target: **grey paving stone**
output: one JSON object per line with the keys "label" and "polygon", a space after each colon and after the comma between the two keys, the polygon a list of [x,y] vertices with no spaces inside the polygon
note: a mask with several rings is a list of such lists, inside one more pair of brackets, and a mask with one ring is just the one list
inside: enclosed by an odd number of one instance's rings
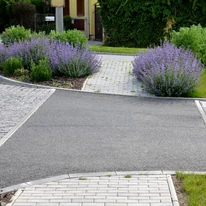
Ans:
{"label": "grey paving stone", "polygon": [[[43,185],[33,185],[25,188],[25,189],[18,198],[12,206],[17,206],[21,204],[24,206],[25,204],[34,203],[35,206],[41,205],[50,206],[56,205],[61,206],[68,206],[66,205],[74,206],[78,205],[85,206],[89,205],[102,206],[113,206],[111,205],[120,206],[126,205],[129,206],[153,206],[157,205],[162,206],[173,206],[172,197],[169,187],[171,183],[171,181],[168,185],[168,175],[156,175],[136,175],[135,178],[126,178],[122,175],[114,176],[117,178],[113,178],[104,176],[104,178],[98,177],[95,178],[91,177],[87,177],[87,180],[79,180],[79,178],[73,178],[71,179],[67,178],[42,184]],[[147,187],[142,187],[138,184],[142,182],[145,184],[145,179],[147,183]],[[155,179],[155,183],[152,187],[148,187],[153,183],[149,183]],[[136,184],[136,188],[130,188],[129,186]],[[164,188],[159,186],[164,183]]]}
{"label": "grey paving stone", "polygon": [[88,91],[104,93],[119,94],[126,95],[147,96],[151,96],[147,92],[143,90],[142,85],[141,83],[136,80],[133,74],[133,69],[132,64],[133,56],[113,55],[101,55],[102,59],[102,63],[101,70],[97,73],[88,78],[83,89],[84,91]]}
{"label": "grey paving stone", "polygon": [[47,89],[27,88],[25,87],[8,85],[0,84],[0,109],[1,107],[0,114],[0,141],[9,132],[20,122],[21,122],[23,118],[31,112],[38,104],[47,99],[49,95],[50,95],[55,91],[52,89]]}

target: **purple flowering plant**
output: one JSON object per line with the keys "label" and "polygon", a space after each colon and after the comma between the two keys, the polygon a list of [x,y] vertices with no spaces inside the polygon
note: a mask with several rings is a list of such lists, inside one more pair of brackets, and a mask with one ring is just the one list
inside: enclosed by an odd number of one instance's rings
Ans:
{"label": "purple flowering plant", "polygon": [[162,46],[155,47],[155,49],[149,48],[146,53],[142,53],[137,55],[132,62],[136,79],[142,82],[147,90],[154,94],[158,96],[185,96],[194,89],[198,82],[200,77],[204,70],[204,66],[201,62],[190,50],[182,48],[178,48],[174,45],[168,42],[164,42]]}
{"label": "purple flowering plant", "polygon": [[67,42],[63,42],[45,37],[38,38],[32,38],[31,40],[27,40],[19,42],[15,42],[7,46],[0,46],[0,61],[4,62],[7,59],[11,57],[18,57],[22,58],[24,68],[30,70],[31,62],[37,64],[44,57],[48,58],[50,67],[51,67],[53,75],[60,74],[65,75],[71,77],[79,77],[91,74],[98,71],[101,65],[101,60],[99,56],[90,51],[86,48],[80,48],[77,46],[72,46]]}

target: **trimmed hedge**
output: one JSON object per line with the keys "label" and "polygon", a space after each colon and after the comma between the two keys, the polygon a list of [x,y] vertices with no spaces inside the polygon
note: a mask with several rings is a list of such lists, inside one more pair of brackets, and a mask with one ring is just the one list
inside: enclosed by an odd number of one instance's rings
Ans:
{"label": "trimmed hedge", "polygon": [[112,46],[146,47],[150,45],[157,45],[161,42],[159,41],[169,37],[173,29],[177,31],[180,27],[187,27],[196,24],[200,23],[203,27],[206,26],[206,0],[192,0],[188,1],[184,0],[138,0],[99,0],[100,10],[101,15],[102,19],[102,23],[105,30],[105,34],[106,38],[105,45]]}

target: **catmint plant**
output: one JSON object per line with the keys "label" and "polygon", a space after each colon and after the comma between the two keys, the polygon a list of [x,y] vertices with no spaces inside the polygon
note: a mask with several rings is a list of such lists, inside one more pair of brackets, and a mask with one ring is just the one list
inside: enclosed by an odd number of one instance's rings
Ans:
{"label": "catmint plant", "polygon": [[16,58],[20,57],[22,60],[24,68],[30,70],[31,62],[34,64],[38,64],[42,57],[46,57],[48,59],[50,67],[52,70],[53,75],[58,74],[62,74],[71,77],[79,77],[91,74],[99,70],[101,65],[101,60],[99,56],[91,51],[84,47],[73,46],[67,42],[62,42],[58,40],[52,39],[43,36],[38,38],[32,38],[31,40],[27,40],[19,42],[15,42],[7,47],[0,46],[0,61],[4,61],[9,58],[13,57]]}
{"label": "catmint plant", "polygon": [[190,91],[194,90],[196,85],[199,80],[200,76],[204,70],[204,66],[201,62],[189,49],[179,48],[168,42],[164,42],[162,46],[155,47],[155,49],[149,48],[146,53],[142,53],[137,55],[132,62],[134,70],[135,77],[144,84],[146,89],[152,93],[158,96],[186,96]]}
{"label": "catmint plant", "polygon": [[100,57],[90,51],[86,48],[83,48],[75,47],[66,42],[66,43],[61,42],[57,41],[55,41],[51,43],[51,49],[49,53],[50,65],[54,72],[59,72],[69,77],[79,77],[91,74],[98,71],[100,68],[101,61]]}

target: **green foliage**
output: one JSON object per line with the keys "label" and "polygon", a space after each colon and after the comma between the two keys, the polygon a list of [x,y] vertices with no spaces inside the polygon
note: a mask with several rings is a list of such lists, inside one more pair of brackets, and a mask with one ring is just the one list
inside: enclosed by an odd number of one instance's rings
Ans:
{"label": "green foliage", "polygon": [[19,68],[15,70],[14,73],[15,76],[28,76],[29,75],[29,71],[23,68]]}
{"label": "green foliage", "polygon": [[65,30],[73,30],[74,28],[74,24],[72,24],[72,20],[70,16],[64,16],[64,20],[63,18],[64,22],[64,26]]}
{"label": "green foliage", "polygon": [[196,26],[194,25],[190,26],[192,27],[183,27],[177,32],[174,31],[172,34],[171,42],[177,46],[178,47],[182,46],[182,47],[191,49],[202,61],[205,65],[206,63],[206,28],[202,28],[201,25]]}
{"label": "green foliage", "polygon": [[13,75],[15,70],[19,69],[23,67],[22,59],[20,58],[10,58],[6,60],[3,64],[3,71],[4,75],[9,76]]}
{"label": "green foliage", "polygon": [[56,30],[56,26],[55,23],[49,22],[51,23],[46,23],[42,25],[42,29],[41,30],[45,32],[47,34],[49,34],[51,31]]}
{"label": "green foliage", "polygon": [[26,30],[23,26],[19,26],[20,25],[16,26],[12,26],[8,28],[7,27],[4,33],[3,31],[2,38],[1,36],[3,44],[5,44],[7,46],[10,44],[16,42],[14,41],[20,42],[18,41],[23,41],[23,40],[31,38],[31,30]]}
{"label": "green foliage", "polygon": [[34,15],[36,11],[35,6],[29,2],[21,1],[19,1],[12,5],[12,7],[13,21],[15,25],[20,25],[25,27],[26,28],[31,28],[33,24],[34,16]]}
{"label": "green foliage", "polygon": [[29,79],[29,71],[23,68],[19,68],[21,69],[16,69],[14,72],[14,74],[15,78],[19,81],[28,81]]}
{"label": "green foliage", "polygon": [[4,0],[0,0],[0,16],[1,14],[0,23],[0,34],[3,30],[4,32],[5,26],[6,28],[9,24],[9,16],[6,10],[6,2]]}
{"label": "green foliage", "polygon": [[78,46],[82,47],[86,46],[87,42],[87,38],[86,37],[82,32],[75,29],[74,30],[70,30],[61,32],[60,33],[56,31],[51,31],[49,35],[50,37],[51,38],[59,40],[62,42],[68,42],[72,45],[74,46],[78,45]]}
{"label": "green foliage", "polygon": [[31,71],[30,75],[31,81],[38,82],[42,81],[46,81],[51,80],[52,76],[52,71],[49,65],[49,62],[47,58],[42,58],[44,59],[39,60],[38,64],[35,65],[32,61],[31,64]]}
{"label": "green foliage", "polygon": [[40,0],[30,0],[31,3],[35,6],[37,13],[44,13],[44,1]]}
{"label": "green foliage", "polygon": [[171,30],[177,30],[181,27],[190,26],[193,24],[201,23],[202,26],[206,26],[206,0],[191,0],[187,1],[183,0],[146,0],[98,0],[100,7],[100,12],[102,19],[102,23],[105,30],[105,45],[110,46],[144,47],[152,45],[157,45],[161,42],[159,41],[164,39],[165,35],[169,39]]}

